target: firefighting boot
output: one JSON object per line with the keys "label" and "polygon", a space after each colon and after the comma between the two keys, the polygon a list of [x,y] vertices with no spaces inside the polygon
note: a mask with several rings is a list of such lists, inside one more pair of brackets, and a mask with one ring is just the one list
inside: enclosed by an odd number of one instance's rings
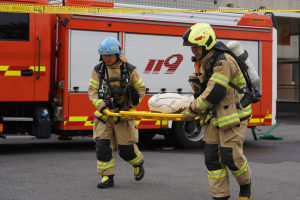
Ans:
{"label": "firefighting boot", "polygon": [[246,185],[240,185],[240,191],[238,200],[251,200],[252,194],[252,179],[250,179],[250,183]]}
{"label": "firefighting boot", "polygon": [[99,181],[97,187],[100,188],[104,188],[113,187],[114,185],[114,178],[113,180],[114,175],[111,175],[107,176],[103,176],[101,181]]}
{"label": "firefighting boot", "polygon": [[142,180],[142,179],[144,176],[145,172],[143,167],[143,163],[145,162],[142,163],[138,166],[134,166],[134,177],[136,181],[138,181]]}

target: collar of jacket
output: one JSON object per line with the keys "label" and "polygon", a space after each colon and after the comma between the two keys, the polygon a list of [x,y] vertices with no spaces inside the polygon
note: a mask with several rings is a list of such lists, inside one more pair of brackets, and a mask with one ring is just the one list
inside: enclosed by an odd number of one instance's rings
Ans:
{"label": "collar of jacket", "polygon": [[211,58],[216,51],[218,49],[213,48],[205,57],[200,60],[201,68],[206,69],[209,61],[211,60]]}

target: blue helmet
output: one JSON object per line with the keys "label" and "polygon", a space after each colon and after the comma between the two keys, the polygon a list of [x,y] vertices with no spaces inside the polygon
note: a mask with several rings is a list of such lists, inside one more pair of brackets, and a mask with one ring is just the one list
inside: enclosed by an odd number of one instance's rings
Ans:
{"label": "blue helmet", "polygon": [[108,37],[104,39],[103,39],[99,45],[98,49],[98,53],[102,55],[117,54],[119,54],[119,56],[122,56],[122,52],[120,44],[118,40],[112,37]]}

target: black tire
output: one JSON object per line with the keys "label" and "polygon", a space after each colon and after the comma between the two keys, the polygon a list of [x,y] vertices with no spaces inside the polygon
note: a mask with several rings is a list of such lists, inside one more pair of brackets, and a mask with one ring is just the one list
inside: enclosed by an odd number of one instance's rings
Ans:
{"label": "black tire", "polygon": [[204,131],[205,127],[200,126],[199,122],[197,121],[175,121],[172,123],[172,127],[170,135],[166,137],[168,138],[169,136],[169,141],[171,137],[176,147],[183,148],[202,148],[205,146],[205,142],[202,140],[204,133]]}
{"label": "black tire", "polygon": [[157,134],[155,130],[141,129],[139,129],[139,142],[143,143],[146,142],[150,141],[154,136],[155,138],[156,133]]}

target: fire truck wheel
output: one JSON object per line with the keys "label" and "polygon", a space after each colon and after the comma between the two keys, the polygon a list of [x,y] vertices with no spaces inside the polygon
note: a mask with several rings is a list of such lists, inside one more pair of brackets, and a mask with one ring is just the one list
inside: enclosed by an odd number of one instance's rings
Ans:
{"label": "fire truck wheel", "polygon": [[157,133],[153,130],[143,129],[139,129],[139,142],[144,143],[142,142],[147,142],[153,138],[156,134]]}
{"label": "fire truck wheel", "polygon": [[197,121],[179,121],[175,122],[175,120],[172,124],[172,128],[171,133],[172,139],[176,146],[176,147],[187,148],[202,148],[205,146],[205,142],[202,140],[204,133],[205,127],[200,126],[199,122]]}

